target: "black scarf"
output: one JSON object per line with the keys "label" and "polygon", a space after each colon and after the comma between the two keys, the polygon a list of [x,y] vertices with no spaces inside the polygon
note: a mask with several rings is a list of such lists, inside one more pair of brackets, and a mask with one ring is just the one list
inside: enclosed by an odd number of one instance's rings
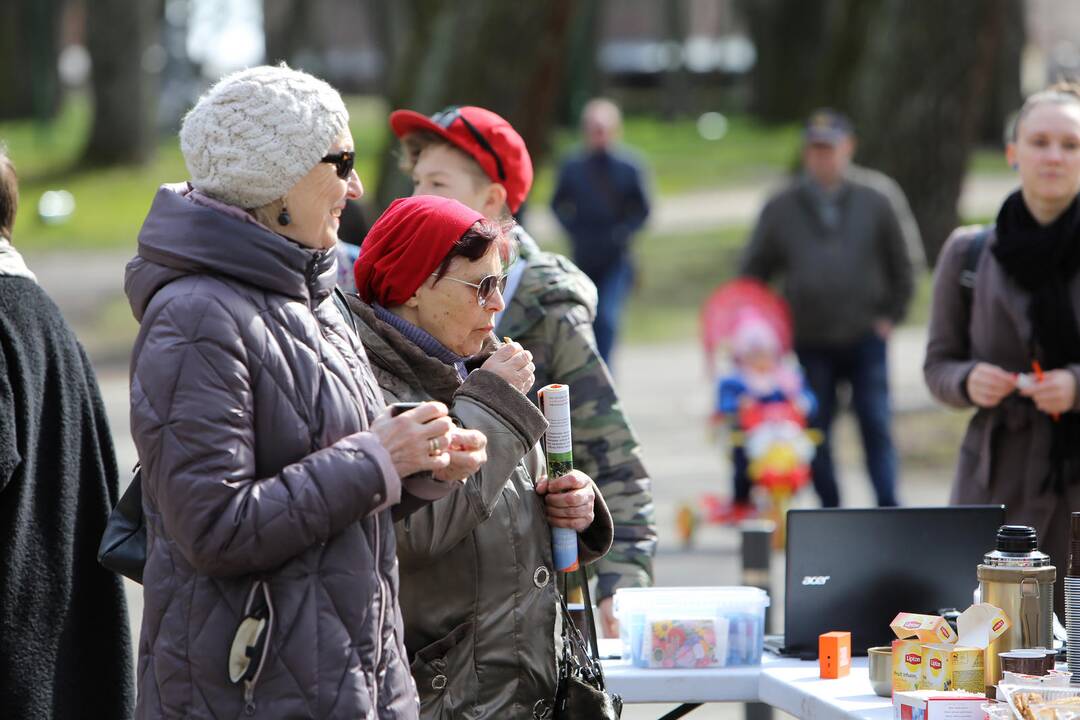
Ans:
{"label": "black scarf", "polygon": [[[1006,200],[997,216],[996,239],[992,252],[1008,276],[1030,295],[1029,316],[1032,328],[1030,354],[1046,370],[1062,368],[1071,363],[1080,363],[1080,332],[1069,292],[1069,283],[1080,268],[1080,203],[1076,198],[1063,213],[1049,225],[1043,226],[1037,223],[1017,190]],[[1052,489],[1059,494],[1063,493],[1066,480],[1075,481],[1080,457],[1080,413],[1066,412],[1053,424],[1050,469],[1042,490]]]}

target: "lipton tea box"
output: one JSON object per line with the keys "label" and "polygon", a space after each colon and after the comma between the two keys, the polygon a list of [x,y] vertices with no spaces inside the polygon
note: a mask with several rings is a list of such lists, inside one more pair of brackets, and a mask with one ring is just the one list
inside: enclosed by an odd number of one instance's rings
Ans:
{"label": "lipton tea box", "polygon": [[951,627],[943,617],[902,612],[897,615],[890,625],[898,639],[892,642],[893,676],[893,692],[918,689],[924,670],[924,645],[928,643],[955,643],[956,637]]}
{"label": "lipton tea box", "polygon": [[986,685],[984,665],[986,648],[991,641],[1008,630],[1009,622],[1003,611],[992,605],[983,603],[971,606],[957,617],[958,636],[954,644],[940,643],[927,644],[923,651],[923,675],[918,689],[961,690],[977,693],[985,692]]}
{"label": "lipton tea box", "polygon": [[919,689],[944,690],[962,690],[974,693],[985,693],[984,662],[985,650],[981,648],[938,644],[931,644],[924,647],[925,665]]}

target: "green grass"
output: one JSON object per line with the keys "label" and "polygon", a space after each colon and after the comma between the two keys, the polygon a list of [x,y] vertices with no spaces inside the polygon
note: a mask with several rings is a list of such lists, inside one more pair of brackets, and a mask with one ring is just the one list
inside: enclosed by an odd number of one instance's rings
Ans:
{"label": "green grass", "polygon": [[[661,195],[672,195],[705,188],[737,185],[770,179],[790,168],[798,152],[801,131],[797,125],[779,126],[762,126],[745,117],[729,117],[728,133],[721,140],[706,140],[701,137],[693,120],[666,122],[646,117],[631,117],[625,123],[623,140],[645,163],[654,191]],[[556,163],[552,162],[539,169],[531,196],[543,203],[552,196]],[[576,129],[562,129],[555,134],[553,159],[557,159],[576,148],[580,140]]]}
{"label": "green grass", "polygon": [[[67,100],[59,116],[49,123],[17,122],[0,123],[0,140],[6,143],[20,175],[21,204],[15,231],[17,243],[26,250],[132,248],[136,235],[158,184],[185,180],[187,175],[175,135],[161,138],[154,159],[143,167],[86,170],[78,168],[78,159],[89,132],[91,105],[86,95],[74,95]],[[731,118],[728,134],[719,141],[702,140],[691,120],[667,123],[651,118],[629,118],[626,124],[625,140],[646,162],[655,191],[662,195],[682,193],[694,189],[730,185],[772,177],[789,166],[798,146],[798,127],[762,128],[745,118]],[[387,108],[381,98],[347,97],[358,155],[357,168],[369,190],[375,189],[377,156],[390,132],[386,124]],[[74,195],[77,208],[68,223],[46,226],[37,217],[36,208],[41,195],[49,189],[65,189]],[[552,192],[552,162],[539,169],[532,196],[539,202],[546,202]],[[575,129],[566,129],[556,132],[553,159],[573,149],[579,138]]]}
{"label": "green grass", "polygon": [[[20,208],[14,231],[17,244],[25,250],[80,249],[91,250],[134,246],[137,233],[158,186],[162,183],[184,181],[188,176],[175,135],[161,138],[154,159],[145,166],[87,170],[78,168],[77,162],[89,131],[90,105],[86,96],[73,96],[66,102],[60,115],[51,123],[14,122],[0,123],[0,141],[5,142],[20,177]],[[383,102],[368,98],[349,98],[351,125],[358,149],[357,166],[362,178],[374,178],[377,154],[386,135]],[[47,226],[37,218],[36,207],[42,193],[52,189],[64,189],[72,193],[76,202],[76,210],[68,223]]]}
{"label": "green grass", "polygon": [[979,148],[972,155],[969,164],[969,171],[974,173],[991,175],[1000,174],[1012,174],[1013,172],[1007,164],[1003,150],[994,148]]}
{"label": "green grass", "polygon": [[[72,96],[54,121],[45,125],[26,122],[0,123],[0,141],[6,142],[20,175],[21,207],[15,230],[16,243],[26,251],[131,248],[158,184],[187,178],[176,136],[162,137],[154,160],[144,167],[81,171],[75,167],[89,129],[90,105],[86,96]],[[799,149],[798,126],[762,127],[743,117],[733,116],[725,138],[713,142],[701,138],[693,121],[664,122],[650,117],[630,117],[626,123],[624,139],[647,163],[654,189],[660,196],[768,180],[788,170]],[[707,231],[661,235],[644,232],[637,241],[639,276],[627,310],[624,338],[629,342],[658,342],[697,337],[698,308],[711,290],[733,276],[738,255],[750,228],[730,227]],[[347,101],[358,154],[357,167],[369,190],[375,189],[377,156],[389,134],[386,103],[376,97],[348,97]],[[49,226],[38,221],[35,207],[43,191],[61,188],[73,192],[77,206],[70,223]],[[925,323],[928,312],[931,279],[924,273],[919,280],[908,321]],[[971,168],[984,173],[1008,173],[1000,152],[989,149],[976,152]],[[554,162],[539,168],[532,196],[542,204],[551,196]],[[573,149],[579,139],[575,128],[556,131],[553,159]],[[102,331],[124,313],[111,308],[101,309]]]}

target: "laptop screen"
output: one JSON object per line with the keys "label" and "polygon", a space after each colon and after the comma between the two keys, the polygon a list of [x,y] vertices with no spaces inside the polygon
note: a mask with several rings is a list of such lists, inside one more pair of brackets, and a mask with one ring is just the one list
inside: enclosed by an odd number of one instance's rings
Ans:
{"label": "laptop screen", "polygon": [[967,609],[978,584],[975,570],[985,554],[994,548],[997,528],[1004,523],[1004,506],[961,506],[953,507],[792,510],[788,513],[784,629],[784,653],[809,658],[817,657],[818,635],[831,631],[851,631],[853,655],[864,654],[868,647],[889,644],[895,636],[888,625],[899,611],[936,615],[943,608]]}

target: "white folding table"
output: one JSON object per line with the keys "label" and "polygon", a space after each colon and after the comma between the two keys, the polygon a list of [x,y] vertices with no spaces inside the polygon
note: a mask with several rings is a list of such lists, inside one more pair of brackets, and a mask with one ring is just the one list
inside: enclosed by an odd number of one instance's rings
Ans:
{"label": "white folding table", "polygon": [[702,704],[713,702],[762,702],[800,718],[816,720],[888,720],[892,718],[891,700],[874,694],[870,685],[866,657],[854,658],[850,676],[835,680],[820,680],[818,663],[778,657],[765,654],[761,666],[712,669],[646,669],[634,667],[626,660],[604,660],[603,664],[609,690],[621,694],[625,703],[680,703],[680,707],[663,717],[670,720],[681,717]]}

